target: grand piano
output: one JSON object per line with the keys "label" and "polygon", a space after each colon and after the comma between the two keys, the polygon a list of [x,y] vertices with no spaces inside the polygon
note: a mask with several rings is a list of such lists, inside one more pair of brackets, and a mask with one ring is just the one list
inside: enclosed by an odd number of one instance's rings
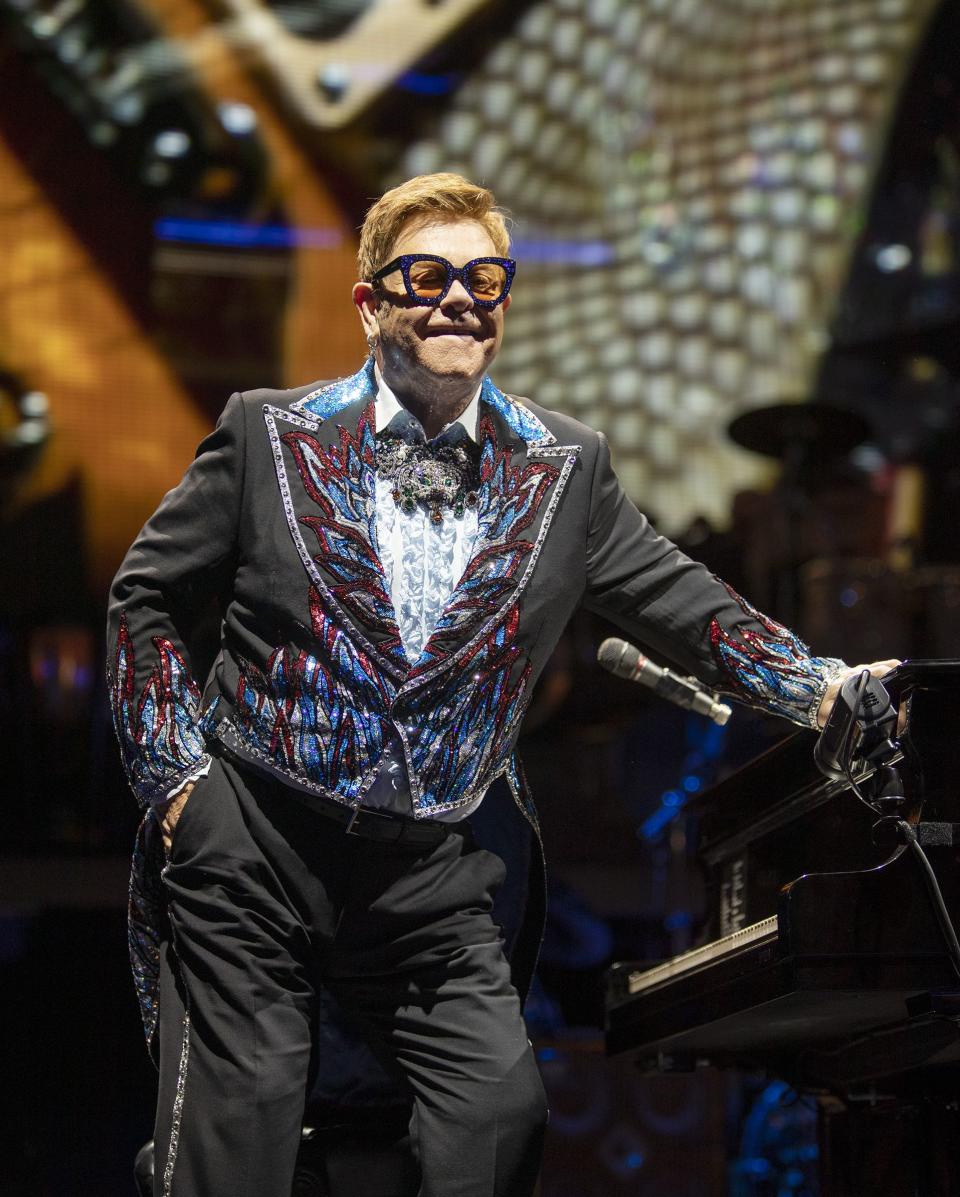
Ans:
{"label": "grand piano", "polygon": [[[899,739],[896,816],[911,828],[934,874],[925,873],[920,853],[903,842],[890,807],[876,811],[859,798],[846,780],[822,776],[814,762],[815,732],[799,732],[704,794],[699,801],[699,858],[707,879],[708,914],[700,945],[668,961],[616,964],[606,979],[606,1041],[609,1054],[629,1052],[644,1071],[684,1070],[705,1065],[764,1069],[821,1098],[822,1197],[960,1193],[960,1162],[953,1164],[954,1143],[960,1144],[960,974],[949,941],[951,919],[960,920],[960,661],[907,661],[883,681],[893,700],[908,707],[907,727]],[[858,788],[869,791],[873,768],[863,763]]]}

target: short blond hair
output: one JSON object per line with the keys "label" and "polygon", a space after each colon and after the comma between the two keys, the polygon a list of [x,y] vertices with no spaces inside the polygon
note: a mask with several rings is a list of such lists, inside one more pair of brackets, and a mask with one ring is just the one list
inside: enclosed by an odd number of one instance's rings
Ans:
{"label": "short blond hair", "polygon": [[497,206],[492,191],[454,173],[437,173],[414,177],[387,192],[370,207],[362,224],[358,257],[359,279],[370,282],[374,273],[387,263],[390,251],[405,226],[415,219],[450,221],[465,219],[474,220],[487,231],[499,256],[509,252],[509,237],[504,212]]}

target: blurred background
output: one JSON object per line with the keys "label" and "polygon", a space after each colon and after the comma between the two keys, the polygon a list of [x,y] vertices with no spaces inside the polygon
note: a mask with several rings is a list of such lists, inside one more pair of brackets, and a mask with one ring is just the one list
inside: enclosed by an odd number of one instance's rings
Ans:
{"label": "blurred background", "polygon": [[[151,1129],[154,1089],[124,955],[125,862],[138,817],[121,772],[104,696],[102,626],[106,590],[124,552],[235,389],[294,385],[353,372],[366,352],[350,299],[359,222],[372,198],[411,174],[453,169],[490,186],[511,213],[518,277],[495,381],[607,432],[624,487],[661,529],[822,652],[856,660],[960,653],[960,70],[959,0],[67,0],[0,0],[0,1031],[0,1175],[6,1195],[132,1193],[131,1158]],[[602,972],[614,958],[660,959],[694,943],[703,905],[688,800],[790,731],[787,725],[741,711],[721,730],[597,671],[595,649],[609,629],[586,617],[573,623],[540,687],[521,745],[544,823],[554,908],[530,1020],[554,1108],[543,1196],[816,1193],[816,1144],[810,1111],[777,1081],[737,1074],[645,1079],[601,1055]]]}

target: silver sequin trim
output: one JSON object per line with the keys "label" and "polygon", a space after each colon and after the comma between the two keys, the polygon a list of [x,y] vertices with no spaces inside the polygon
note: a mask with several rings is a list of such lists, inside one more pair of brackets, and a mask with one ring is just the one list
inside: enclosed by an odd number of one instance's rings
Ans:
{"label": "silver sequin trim", "polygon": [[187,785],[195,783],[201,778],[208,775],[212,762],[212,757],[205,752],[195,767],[186,773],[179,776],[175,783],[171,786],[169,782],[165,783],[167,787],[161,798],[154,801],[165,801],[176,797]]}
{"label": "silver sequin trim", "polygon": [[[360,784],[355,798],[351,800],[319,784],[279,766],[263,752],[245,740],[242,730],[225,718],[217,726],[213,734],[226,748],[258,770],[282,780],[294,789],[324,798],[348,809],[360,809],[364,798],[378,776],[380,764],[379,759]],[[413,817],[417,819],[429,819],[437,814],[461,808],[477,800],[508,769],[508,763],[499,766],[493,774],[478,784],[462,798],[454,802],[419,809],[417,804],[422,801],[422,792],[414,771],[408,743],[404,737],[402,725],[394,722],[401,739],[414,808]]]}
{"label": "silver sequin trim", "polygon": [[170,1197],[174,1171],[178,1150],[183,1103],[189,1057],[190,1035],[190,1019],[189,1012],[185,1012],[183,1020],[183,1035],[175,1096],[173,1105],[171,1129],[163,1180],[162,1197]]}
{"label": "silver sequin trim", "polygon": [[528,445],[528,456],[536,456],[545,458],[567,456],[572,453],[578,454],[583,450],[581,445],[553,445],[543,442],[537,442]]}
{"label": "silver sequin trim", "polygon": [[244,731],[230,719],[222,719],[212,734],[233,753],[242,757],[259,770],[281,779],[295,788],[311,794],[315,794],[348,808],[357,808],[376,779],[379,769],[379,760],[361,781],[355,798],[351,800],[344,798],[341,794],[307,778],[283,768],[259,748],[247,742]]}
{"label": "silver sequin trim", "polygon": [[817,731],[821,730],[817,721],[817,715],[824,696],[831,683],[844,674],[849,668],[846,663],[838,659],[824,658],[824,663],[833,668],[827,668],[815,684],[813,694],[810,705],[807,711],[807,720],[810,727]]}
{"label": "silver sequin trim", "polygon": [[515,759],[512,755],[502,771],[506,776],[507,783],[514,801],[524,818],[531,827],[542,847],[542,837],[538,819],[533,815],[524,799],[523,788],[518,777]]}

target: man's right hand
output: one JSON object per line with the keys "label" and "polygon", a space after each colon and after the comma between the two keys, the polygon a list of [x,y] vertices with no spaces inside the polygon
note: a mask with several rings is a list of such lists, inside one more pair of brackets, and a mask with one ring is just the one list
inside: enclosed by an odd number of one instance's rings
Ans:
{"label": "man's right hand", "polygon": [[164,849],[168,859],[171,852],[173,834],[183,809],[193,790],[195,783],[191,782],[172,798],[165,802],[154,804],[154,811],[161,828]]}

